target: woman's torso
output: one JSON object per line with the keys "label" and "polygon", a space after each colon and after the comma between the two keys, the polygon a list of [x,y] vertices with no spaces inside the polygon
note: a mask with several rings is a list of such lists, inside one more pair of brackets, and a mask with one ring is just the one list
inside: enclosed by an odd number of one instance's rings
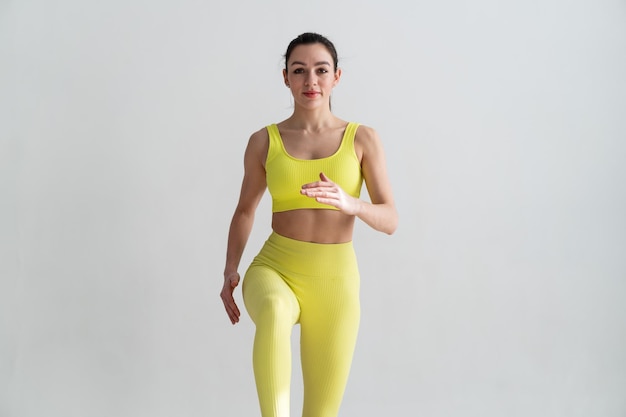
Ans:
{"label": "woman's torso", "polygon": [[[339,243],[348,242],[352,240],[355,219],[353,215],[348,215],[333,209],[305,208],[274,212],[272,216],[272,229],[277,233],[283,236],[302,241],[321,243]],[[338,119],[332,126],[319,132],[312,133],[289,128],[283,121],[277,125],[285,152],[289,156],[301,160],[320,160],[332,156],[340,149],[348,123]],[[362,156],[355,139],[354,144],[354,151],[359,162]]]}

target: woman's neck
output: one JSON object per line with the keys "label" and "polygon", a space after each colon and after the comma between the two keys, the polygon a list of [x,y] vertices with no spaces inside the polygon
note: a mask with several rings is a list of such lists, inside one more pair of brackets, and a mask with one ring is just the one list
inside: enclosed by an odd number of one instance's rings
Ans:
{"label": "woman's neck", "polygon": [[318,131],[335,125],[339,120],[328,108],[322,109],[301,109],[295,108],[293,114],[284,122],[291,128],[309,131]]}

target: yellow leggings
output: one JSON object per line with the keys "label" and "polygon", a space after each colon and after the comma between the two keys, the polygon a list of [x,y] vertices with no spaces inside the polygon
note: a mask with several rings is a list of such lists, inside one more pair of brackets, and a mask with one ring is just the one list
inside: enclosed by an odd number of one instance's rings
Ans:
{"label": "yellow leggings", "polygon": [[301,337],[300,342],[304,392],[303,417],[337,417],[351,365],[358,329],[360,314],[359,293],[360,277],[352,243],[321,244],[298,241],[272,233],[246,272],[243,283],[243,297],[246,308],[256,327],[253,351],[253,365],[262,417],[288,417],[290,405],[291,352],[291,335],[294,324],[299,323],[301,327]]}

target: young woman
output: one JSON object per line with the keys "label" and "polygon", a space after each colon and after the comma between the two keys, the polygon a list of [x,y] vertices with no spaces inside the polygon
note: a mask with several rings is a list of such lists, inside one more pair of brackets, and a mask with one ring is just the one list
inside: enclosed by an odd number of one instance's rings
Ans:
{"label": "young woman", "polygon": [[[240,282],[239,263],[251,230],[257,206],[267,187],[272,197],[272,233],[247,270],[243,282],[243,297],[246,308],[256,327],[253,351],[253,365],[262,417],[285,417],[289,415],[291,364],[290,338],[294,324],[301,325],[301,358],[304,383],[303,417],[333,417],[337,415],[348,377],[357,335],[360,314],[359,293],[359,273],[352,242],[354,222],[357,217],[376,230],[392,235],[397,226],[398,218],[388,177],[382,144],[374,129],[338,118],[331,111],[330,96],[341,77],[335,46],[326,38],[316,33],[304,33],[290,42],[285,55],[284,82],[291,91],[294,101],[293,114],[282,122],[265,127],[251,135],[244,156],[244,175],[239,199],[229,230],[223,288],[221,297],[232,324],[239,322],[240,311],[233,298],[233,292]],[[359,199],[364,180],[371,202]]]}

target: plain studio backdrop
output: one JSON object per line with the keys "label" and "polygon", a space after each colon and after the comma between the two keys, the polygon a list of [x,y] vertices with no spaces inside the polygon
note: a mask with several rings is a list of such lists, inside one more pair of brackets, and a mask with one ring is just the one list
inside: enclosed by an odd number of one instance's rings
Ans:
{"label": "plain studio backdrop", "polygon": [[[384,144],[400,217],[398,232],[390,237],[358,224],[354,238],[362,276],[362,325],[341,416],[509,417],[624,417],[626,413],[626,4],[621,0],[474,1],[369,1],[271,2],[3,0],[0,11],[0,417],[82,417],[259,416],[251,363],[253,325],[244,310],[241,323],[232,327],[219,300],[228,228],[241,185],[244,147],[251,132],[289,116],[293,106],[280,74],[287,42],[305,30],[327,35],[338,47],[343,77],[332,98],[336,115],[377,128]],[[239,271],[243,272],[269,233],[270,208],[266,194]],[[294,354],[292,416],[300,416],[301,388],[298,355]],[[293,349],[298,352],[298,329],[294,328]]]}

